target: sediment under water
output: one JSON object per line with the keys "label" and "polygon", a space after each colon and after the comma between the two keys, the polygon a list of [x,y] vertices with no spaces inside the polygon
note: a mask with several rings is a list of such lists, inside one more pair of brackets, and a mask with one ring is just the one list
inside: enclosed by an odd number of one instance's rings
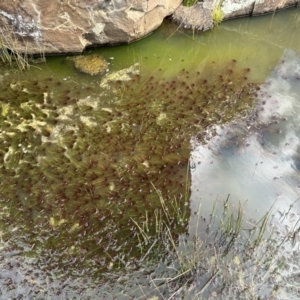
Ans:
{"label": "sediment under water", "polygon": [[[166,202],[176,197],[179,202],[177,209],[187,209],[189,177],[190,138],[195,135],[198,141],[206,141],[205,135],[211,124],[223,124],[235,118],[246,116],[253,103],[253,97],[259,88],[257,84],[248,82],[249,68],[239,69],[237,61],[233,60],[227,64],[217,67],[213,62],[207,67],[214,72],[192,72],[183,69],[173,79],[164,79],[159,69],[150,76],[134,75],[132,79],[125,82],[118,80],[114,82],[105,90],[88,88],[89,92],[85,95],[86,88],[77,86],[71,82],[58,81],[51,77],[38,80],[12,79],[8,76],[3,79],[1,95],[1,203],[7,212],[2,219],[2,228],[6,228],[4,238],[15,242],[18,248],[24,243],[31,249],[23,250],[23,256],[39,255],[40,267],[55,269],[63,268],[68,261],[68,273],[76,273],[78,268],[93,275],[101,273],[101,265],[105,270],[110,263],[111,258],[122,254],[125,262],[132,254],[137,255],[131,219],[137,220],[145,217],[145,209],[149,220],[149,226],[154,226],[154,213],[161,204],[155,189],[159,190]],[[185,230],[189,214],[187,210],[181,229]],[[44,266],[44,260],[51,258],[51,265]],[[174,207],[169,205],[170,214],[175,216]]]}

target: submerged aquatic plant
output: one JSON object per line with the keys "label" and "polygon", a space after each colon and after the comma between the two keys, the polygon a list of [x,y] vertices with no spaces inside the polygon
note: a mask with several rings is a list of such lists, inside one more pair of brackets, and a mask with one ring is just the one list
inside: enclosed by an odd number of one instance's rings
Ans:
{"label": "submerged aquatic plant", "polygon": [[[201,71],[182,70],[172,78],[165,78],[161,69],[149,75],[133,74],[130,80],[108,82],[110,89],[103,89],[97,86],[79,87],[72,81],[58,81],[51,77],[42,79],[21,78],[16,80],[4,75],[2,81],[0,99],[0,122],[1,126],[0,143],[0,196],[2,208],[7,212],[0,221],[3,237],[15,245],[22,245],[23,256],[34,256],[38,258],[37,265],[60,271],[67,263],[69,274],[76,276],[79,268],[88,276],[99,276],[108,269],[124,269],[133,256],[138,260],[143,258],[144,254],[138,241],[140,237],[131,220],[139,221],[147,213],[146,227],[140,226],[143,231],[159,230],[154,220],[161,218],[165,221],[166,215],[160,215],[158,209],[162,204],[160,199],[164,199],[164,208],[171,214],[174,225],[180,219],[181,228],[177,227],[177,234],[185,231],[189,213],[186,197],[188,193],[186,170],[192,147],[190,143],[191,137],[204,144],[209,137],[209,129],[215,124],[221,124],[246,115],[252,105],[257,85],[248,81],[249,69],[241,69],[234,60],[225,65],[209,64]],[[185,208],[186,212],[184,219],[180,214]],[[156,189],[160,191],[162,197],[157,197]],[[44,265],[51,257],[52,263]],[[176,204],[172,201],[176,195]]]}

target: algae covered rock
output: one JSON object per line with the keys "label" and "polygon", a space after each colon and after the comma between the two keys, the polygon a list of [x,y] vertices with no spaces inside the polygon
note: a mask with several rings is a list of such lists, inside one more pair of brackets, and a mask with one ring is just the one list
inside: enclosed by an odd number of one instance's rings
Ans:
{"label": "algae covered rock", "polygon": [[120,81],[124,82],[132,80],[132,77],[135,75],[139,75],[140,73],[140,67],[139,63],[135,63],[135,64],[128,68],[124,69],[114,72],[105,75],[105,77],[101,80],[100,87],[104,89],[110,89],[111,85],[111,83],[118,81]]}
{"label": "algae covered rock", "polygon": [[90,55],[81,55],[68,58],[68,59],[73,61],[76,68],[80,70],[82,72],[86,73],[90,75],[96,75],[100,73],[104,73],[106,70],[108,66],[108,64],[104,58],[97,54],[94,54]]}

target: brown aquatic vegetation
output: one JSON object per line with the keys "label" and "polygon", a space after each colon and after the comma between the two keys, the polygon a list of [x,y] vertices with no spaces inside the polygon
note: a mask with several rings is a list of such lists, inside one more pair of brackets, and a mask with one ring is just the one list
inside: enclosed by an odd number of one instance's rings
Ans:
{"label": "brown aquatic vegetation", "polygon": [[[1,90],[1,109],[0,122],[6,133],[0,135],[1,165],[1,204],[10,208],[10,213],[2,221],[3,226],[14,226],[14,221],[21,225],[24,219],[29,223],[22,227],[18,242],[33,244],[41,231],[49,232],[50,238],[38,244],[33,252],[43,257],[53,248],[61,250],[53,267],[61,266],[79,256],[86,257],[80,264],[85,271],[91,274],[106,270],[109,264],[116,268],[124,268],[124,263],[114,261],[125,254],[124,260],[143,255],[137,248],[137,232],[132,233],[127,223],[143,215],[146,209],[153,230],[155,215],[161,204],[153,185],[160,191],[175,222],[178,209],[185,209],[186,199],[180,197],[174,210],[171,199],[179,195],[188,195],[186,169],[189,161],[191,148],[190,139],[196,137],[198,142],[205,143],[205,133],[213,124],[222,124],[244,115],[251,108],[256,85],[240,78],[247,71],[238,69],[238,64],[230,62],[229,66],[220,66],[217,73],[210,73],[210,66],[202,72],[183,70],[173,78],[163,79],[161,69],[154,74],[134,76],[130,81],[111,83],[109,90],[100,90],[95,87],[79,90],[75,88],[73,82],[65,81],[57,82],[52,78],[31,81],[25,80],[13,81],[5,76]],[[188,210],[177,233],[184,232],[189,216]],[[93,262],[100,257],[105,257],[105,263],[100,267]],[[76,272],[79,263],[68,265],[69,273]],[[77,232],[81,237],[74,240],[74,236],[69,234]],[[7,230],[7,239],[12,238],[12,233]],[[78,101],[72,101],[74,92]],[[85,99],[88,91],[90,100]],[[40,224],[33,228],[31,224]],[[102,243],[97,242],[101,237]]]}
{"label": "brown aquatic vegetation", "polygon": [[83,72],[88,74],[91,75],[97,75],[97,74],[105,72],[108,66],[108,64],[104,58],[97,54],[94,54],[90,55],[81,55],[67,58],[73,61],[76,68]]}

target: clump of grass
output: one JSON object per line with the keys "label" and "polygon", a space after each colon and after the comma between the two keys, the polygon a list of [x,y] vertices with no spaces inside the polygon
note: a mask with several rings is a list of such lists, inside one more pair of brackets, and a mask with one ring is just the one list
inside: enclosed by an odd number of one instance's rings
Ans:
{"label": "clump of grass", "polygon": [[[153,290],[167,296],[163,299],[179,298],[184,297],[195,299],[242,299],[263,299],[277,295],[280,289],[280,284],[272,284],[276,278],[282,278],[286,264],[286,260],[281,249],[290,239],[294,244],[294,238],[299,230],[299,220],[286,230],[287,226],[282,230],[280,235],[274,236],[274,227],[271,227],[271,209],[257,222],[250,223],[244,219],[243,207],[240,203],[236,209],[229,201],[229,196],[224,200],[222,210],[219,216],[215,202],[210,216],[206,218],[201,215],[201,202],[195,214],[196,222],[194,228],[189,227],[189,234],[176,235],[174,224],[169,223],[170,216],[164,205],[163,199],[161,199],[162,206],[161,211],[158,215],[166,217],[156,218],[158,229],[154,238],[149,232],[141,231],[144,239],[147,235],[147,243],[151,246],[147,254],[152,251],[157,241],[161,241],[168,261],[167,268],[171,274],[162,278],[155,278],[152,282]],[[288,211],[279,221],[283,224]],[[148,250],[147,246],[144,251]]]}
{"label": "clump of grass", "polygon": [[7,26],[2,27],[4,28],[0,28],[0,59],[4,64],[8,64],[12,67],[16,63],[17,68],[22,71],[31,68],[31,62],[45,62],[45,55],[43,50],[40,54],[40,59],[36,60],[32,57],[27,50],[27,44],[25,48],[26,50],[22,52],[17,47],[18,42],[16,37],[11,32]]}
{"label": "clump of grass", "polygon": [[3,63],[12,66],[14,62],[17,64],[18,69],[23,70],[28,69],[30,66],[28,60],[27,55],[23,55],[16,50],[14,46],[14,41],[10,38],[4,35],[2,29],[0,29],[0,57]]}
{"label": "clump of grass", "polygon": [[199,1],[197,0],[184,0],[183,2],[183,6],[185,6],[189,7],[194,5]]}
{"label": "clump of grass", "polygon": [[217,3],[216,5],[211,12],[211,14],[213,22],[214,25],[217,26],[223,21],[224,15],[224,14],[221,8],[221,2]]}

